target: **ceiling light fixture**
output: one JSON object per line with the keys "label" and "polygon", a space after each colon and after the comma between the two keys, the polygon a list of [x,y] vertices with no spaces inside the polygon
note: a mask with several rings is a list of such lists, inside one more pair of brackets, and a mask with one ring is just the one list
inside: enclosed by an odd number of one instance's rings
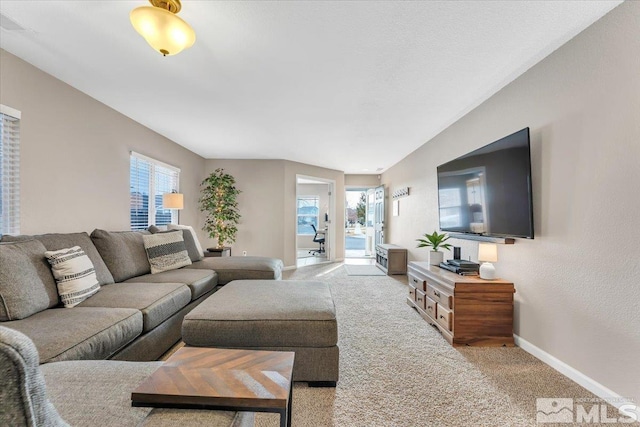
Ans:
{"label": "ceiling light fixture", "polygon": [[192,28],[183,20],[176,15],[181,9],[181,5],[180,0],[148,0],[153,6],[145,6],[139,7],[131,11],[130,16],[131,23],[136,30],[148,43],[153,49],[159,52],[164,56],[168,56],[177,54],[183,50],[190,47],[194,44],[196,36]]}

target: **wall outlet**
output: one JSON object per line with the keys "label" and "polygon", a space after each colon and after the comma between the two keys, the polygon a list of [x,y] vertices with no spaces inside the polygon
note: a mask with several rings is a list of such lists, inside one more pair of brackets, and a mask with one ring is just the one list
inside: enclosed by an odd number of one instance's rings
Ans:
{"label": "wall outlet", "polygon": [[242,254],[243,256],[247,256],[247,251],[243,251]]}

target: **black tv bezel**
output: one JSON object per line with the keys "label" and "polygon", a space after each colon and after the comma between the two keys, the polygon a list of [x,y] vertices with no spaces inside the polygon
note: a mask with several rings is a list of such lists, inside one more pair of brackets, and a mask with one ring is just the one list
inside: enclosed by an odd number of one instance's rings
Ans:
{"label": "black tv bezel", "polygon": [[[474,236],[501,238],[521,238],[533,240],[535,238],[534,219],[533,196],[532,174],[530,128],[526,127],[476,149],[472,151],[447,162],[438,165],[436,173],[437,177],[438,205],[438,223],[440,230],[452,234],[452,238],[457,233],[459,238],[464,238],[465,235]],[[522,235],[491,233],[476,233],[469,231],[464,231],[447,229],[441,227],[440,206],[440,168],[462,158],[470,156],[494,144],[498,143],[515,135],[526,130],[528,153],[528,179],[527,179],[530,227],[531,232],[530,235]]]}

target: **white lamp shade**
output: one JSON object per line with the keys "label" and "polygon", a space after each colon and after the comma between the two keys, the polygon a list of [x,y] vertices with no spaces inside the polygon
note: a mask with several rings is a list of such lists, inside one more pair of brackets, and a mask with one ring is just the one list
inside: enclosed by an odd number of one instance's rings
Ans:
{"label": "white lamp shade", "polygon": [[135,8],[130,14],[130,19],[133,26],[139,34],[143,36],[150,46],[157,51],[166,56],[174,55],[193,45],[196,38],[194,31],[186,22],[173,13],[159,7],[147,6]]}
{"label": "white lamp shade", "polygon": [[179,193],[164,193],[163,196],[163,207],[169,209],[184,209],[184,203],[183,194]]}
{"label": "white lamp shade", "polygon": [[478,254],[478,260],[482,262],[498,262],[497,249],[497,245],[490,243],[479,243]]}

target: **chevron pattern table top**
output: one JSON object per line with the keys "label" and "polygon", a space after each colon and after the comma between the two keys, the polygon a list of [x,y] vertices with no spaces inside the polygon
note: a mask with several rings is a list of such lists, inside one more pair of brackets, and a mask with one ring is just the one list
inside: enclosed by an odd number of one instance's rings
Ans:
{"label": "chevron pattern table top", "polygon": [[132,393],[132,405],[137,406],[201,407],[220,408],[246,408],[261,411],[288,409],[292,384],[292,374],[295,353],[291,352],[239,350],[191,347],[182,347]]}

